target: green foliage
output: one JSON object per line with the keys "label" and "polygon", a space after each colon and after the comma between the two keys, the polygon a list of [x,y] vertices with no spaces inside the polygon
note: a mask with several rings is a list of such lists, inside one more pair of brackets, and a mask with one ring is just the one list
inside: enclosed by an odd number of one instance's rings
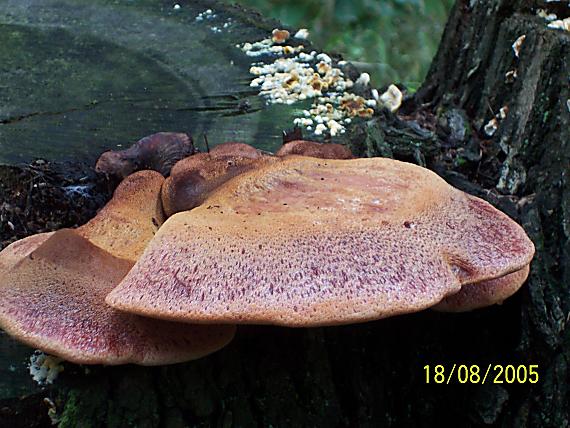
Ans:
{"label": "green foliage", "polygon": [[393,82],[402,82],[412,89],[417,88],[425,76],[438,45],[453,0],[237,0],[242,4],[256,8],[266,15],[277,19],[290,26],[310,29],[311,39],[326,50],[341,53],[345,58],[357,63],[360,69],[370,73],[375,85],[380,86]]}

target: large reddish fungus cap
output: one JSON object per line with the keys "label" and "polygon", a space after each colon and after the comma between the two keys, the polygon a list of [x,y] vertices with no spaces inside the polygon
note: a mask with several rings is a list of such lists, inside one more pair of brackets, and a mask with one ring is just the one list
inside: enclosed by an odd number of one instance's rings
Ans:
{"label": "large reddish fungus cap", "polygon": [[115,191],[113,197],[94,218],[84,225],[77,229],[78,233],[99,247],[120,258],[136,261],[165,219],[160,196],[161,187],[165,178],[157,172],[148,170],[134,173],[121,182]]}
{"label": "large reddish fungus cap", "polygon": [[74,231],[65,229],[51,234],[38,235],[12,244],[0,253],[0,260],[6,260],[10,262],[0,277],[0,327],[19,340],[44,351],[76,363],[95,364],[114,364],[133,363],[147,365],[175,363],[200,358],[225,346],[233,337],[235,326],[197,326],[150,319],[117,311],[105,304],[105,297],[125,275],[132,266],[131,262],[116,257],[97,247]]}
{"label": "large reddish fungus cap", "polygon": [[168,219],[151,242],[141,258],[117,288],[108,295],[107,302],[117,309],[164,319],[208,323],[261,323],[300,326],[330,325],[366,321],[428,308],[460,290],[463,285],[492,280],[525,268],[533,257],[534,247],[520,226],[487,203],[453,188],[432,172],[414,165],[387,159],[327,160],[290,156],[282,160],[239,175],[214,192],[201,206],[189,212],[181,212]]}
{"label": "large reddish fungus cap", "polygon": [[208,197],[210,193],[232,178],[242,173],[258,167],[272,161],[273,157],[262,152],[244,143],[231,142],[221,144],[215,147],[208,153],[201,153],[183,159],[174,166],[162,189],[162,201],[166,215],[170,216],[178,212],[189,210],[198,206]]}

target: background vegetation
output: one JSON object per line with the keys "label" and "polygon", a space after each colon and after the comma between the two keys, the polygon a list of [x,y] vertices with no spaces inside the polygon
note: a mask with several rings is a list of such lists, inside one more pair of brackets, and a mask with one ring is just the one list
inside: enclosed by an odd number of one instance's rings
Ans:
{"label": "background vegetation", "polygon": [[393,82],[401,82],[414,89],[421,83],[429,67],[432,58],[436,51],[453,0],[238,0],[238,3],[255,8],[266,15],[280,20],[284,23],[295,27],[308,28],[311,32],[311,39],[326,50],[342,53],[345,58],[357,63],[362,70],[370,73],[375,85],[380,86]]}

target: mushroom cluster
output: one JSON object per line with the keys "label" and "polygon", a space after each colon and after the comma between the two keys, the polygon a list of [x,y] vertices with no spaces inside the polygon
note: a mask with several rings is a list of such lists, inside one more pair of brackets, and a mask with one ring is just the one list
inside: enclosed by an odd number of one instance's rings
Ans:
{"label": "mushroom cluster", "polygon": [[144,170],[130,175],[119,185],[111,201],[85,226],[32,236],[16,242],[0,252],[0,328],[29,345],[77,363],[165,365],[199,358],[224,347],[233,338],[237,324],[271,324],[285,326],[326,326],[368,321],[430,308],[445,311],[463,311],[502,302],[524,284],[535,247],[520,226],[486,202],[455,189],[429,170],[414,165],[385,158],[355,159],[344,146],[292,140],[273,156],[241,143],[223,143],[207,153],[194,154],[176,163],[167,179],[156,171]]}

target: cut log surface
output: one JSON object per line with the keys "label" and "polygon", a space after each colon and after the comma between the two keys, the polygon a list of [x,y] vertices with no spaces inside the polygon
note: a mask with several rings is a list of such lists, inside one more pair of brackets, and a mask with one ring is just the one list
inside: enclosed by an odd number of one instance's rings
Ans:
{"label": "cut log surface", "polygon": [[[144,136],[160,131],[187,132],[197,137],[201,146],[202,133],[206,133],[212,145],[226,141],[243,141],[263,149],[276,149],[281,141],[282,131],[293,126],[292,108],[279,105],[268,107],[250,86],[249,68],[254,60],[235,46],[240,43],[257,41],[267,37],[276,23],[234,7],[206,1],[180,2],[178,9],[172,1],[142,0],[138,1],[18,0],[1,0],[0,8],[0,162],[28,161],[37,157],[52,160],[72,159],[92,162],[104,150],[128,146]],[[200,19],[196,17],[209,9],[213,11]]]}

